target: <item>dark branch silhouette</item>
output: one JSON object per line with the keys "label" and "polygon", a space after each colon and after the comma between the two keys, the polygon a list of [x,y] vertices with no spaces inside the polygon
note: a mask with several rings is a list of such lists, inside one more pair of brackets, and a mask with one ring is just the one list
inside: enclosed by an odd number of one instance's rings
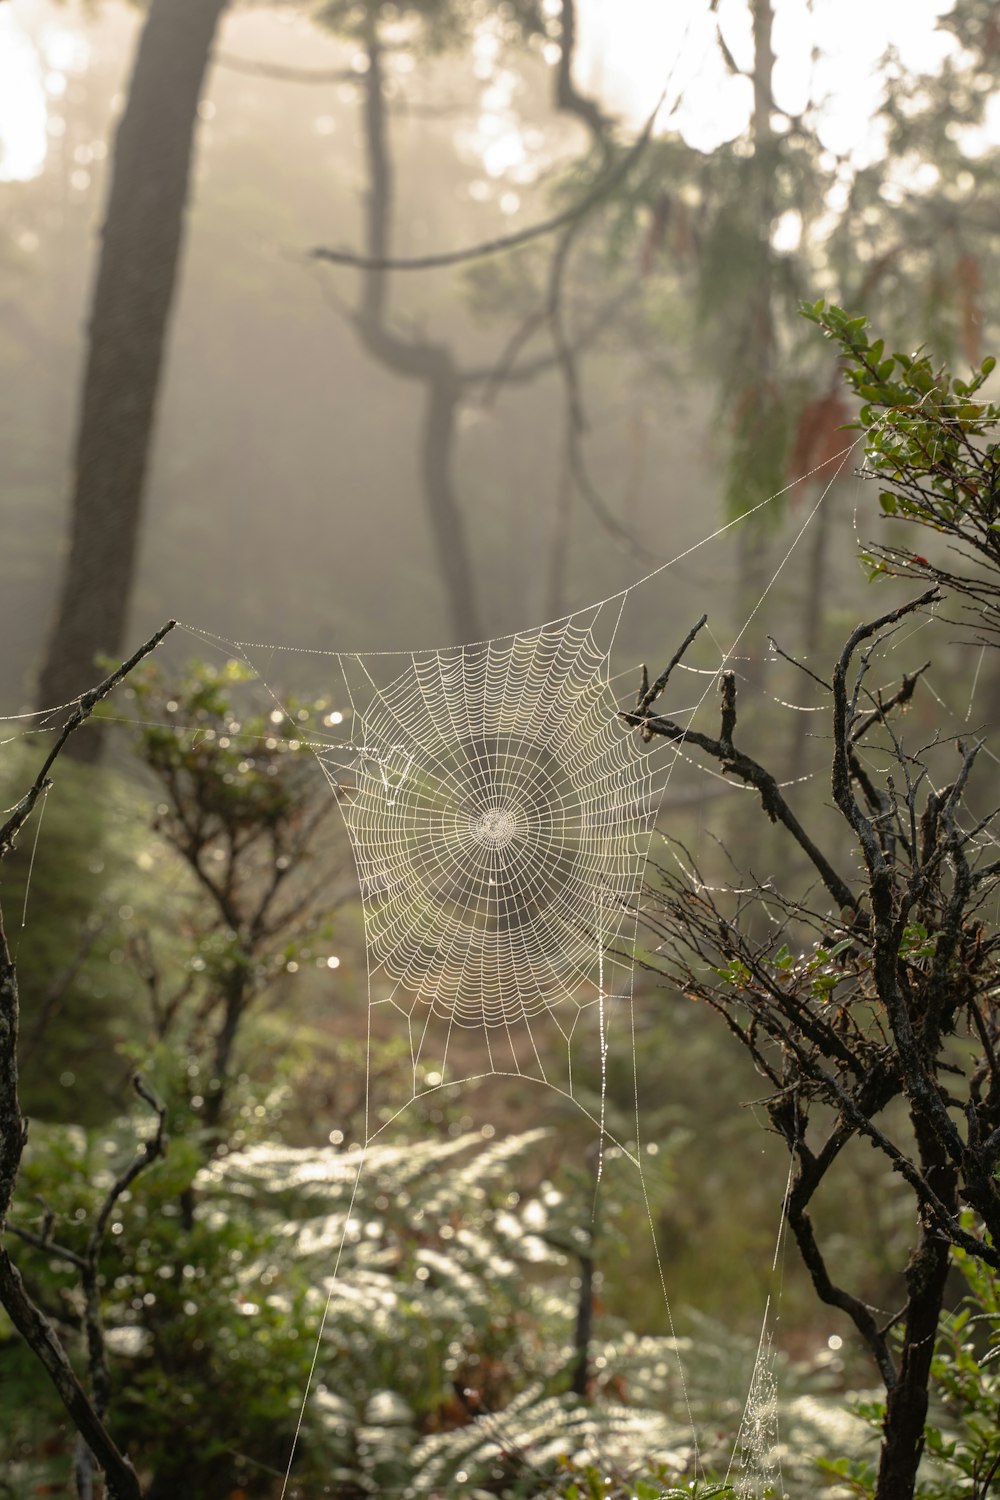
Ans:
{"label": "dark branch silhouette", "polygon": [[[16,966],[8,942],[0,908],[0,1302],[28,1346],[44,1366],[75,1427],[106,1476],[109,1496],[116,1500],[141,1500],[141,1488],[135,1470],[104,1425],[103,1340],[99,1328],[99,1309],[94,1336],[87,1321],[95,1388],[94,1400],[85,1392],[51,1323],[32,1300],[2,1241],[29,1127],[21,1112],[18,1091],[18,1050],[20,1011]],[[42,793],[52,784],[49,774],[59,754],[104,698],[155,648],[175,624],[171,620],[102,682],[80,697],[25,796],[21,798],[0,830],[0,861],[9,851]],[[156,1135],[120,1180],[119,1194],[163,1146],[162,1119]],[[94,1230],[93,1255],[81,1257],[78,1269],[94,1272],[92,1290],[96,1296],[96,1257],[114,1198],[110,1198]]]}
{"label": "dark branch silhouette", "polygon": [[551,235],[585,217],[621,184],[638,161],[649,142],[657,115],[665,100],[662,95],[637,139],[619,160],[603,174],[583,197],[563,211],[533,225],[459,249],[407,257],[394,257],[387,254],[366,254],[320,246],[308,252],[313,259],[367,271],[416,271],[446,268],[502,253]]}

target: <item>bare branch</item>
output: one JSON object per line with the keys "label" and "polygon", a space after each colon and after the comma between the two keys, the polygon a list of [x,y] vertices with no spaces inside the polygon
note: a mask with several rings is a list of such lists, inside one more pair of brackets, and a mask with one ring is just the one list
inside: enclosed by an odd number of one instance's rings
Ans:
{"label": "bare branch", "polygon": [[788,805],[774,776],[744,752],[735,750],[731,738],[735,723],[735,679],[732,673],[724,673],[722,679],[724,698],[724,735],[717,739],[666,718],[624,711],[619,714],[626,722],[653,736],[661,736],[676,744],[693,744],[720,762],[724,773],[734,775],[758,791],[765,811],[772,822],[779,822],[788,830],[807,856],[841,911],[847,911],[857,918],[861,915],[859,899],[807,833]]}
{"label": "bare branch", "polygon": [[70,1417],[107,1477],[109,1500],[142,1500],[142,1491],[137,1474],[128,1458],[120,1452],[73,1370],[62,1344],[51,1324],[29,1297],[19,1273],[5,1249],[0,1244],[0,1300],[13,1324],[45,1368]]}
{"label": "bare branch", "polygon": [[[706,612],[691,628],[666,667],[650,688],[648,684],[648,673],[643,666],[643,683],[638,696],[635,713],[640,716],[646,715],[651,707],[662,694],[674,669],[680,662],[697,635],[707,623],[708,617]],[[643,738],[648,739],[644,733]]]}
{"label": "bare branch", "polygon": [[130,657],[102,682],[82,695],[76,702],[77,706],[65,724],[30,788],[0,829],[0,861],[8,853],[19,831],[31,813],[38,799],[49,786],[48,773],[70,736],[89,719],[97,705],[132,671],[139,662],[152,652],[175,626],[177,621],[169,620]]}
{"label": "bare branch", "polygon": [[355,252],[317,246],[309,252],[310,258],[337,265],[342,265],[370,271],[413,271],[445,268],[505,252],[552,234],[582,219],[620,185],[638,161],[651,138],[654,123],[665,98],[665,92],[660,98],[637,139],[613,167],[604,173],[581,199],[556,215],[520,230],[456,250],[411,257],[367,256]]}
{"label": "bare branch", "polygon": [[359,84],[359,75],[350,68],[315,69],[278,65],[265,61],[240,57],[232,54],[216,52],[213,57],[214,64],[242,74],[262,77],[274,81],[304,84],[327,85],[345,83]]}

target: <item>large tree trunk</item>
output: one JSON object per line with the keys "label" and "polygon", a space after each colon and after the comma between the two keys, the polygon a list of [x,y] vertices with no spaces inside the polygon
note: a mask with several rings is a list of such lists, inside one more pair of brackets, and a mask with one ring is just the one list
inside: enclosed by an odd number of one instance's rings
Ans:
{"label": "large tree trunk", "polygon": [[[126,106],[116,136],[107,209],[89,327],[89,340],[78,425],[71,506],[71,541],[55,624],[40,678],[37,701],[41,708],[64,703],[88,687],[96,654],[117,652],[123,639],[140,530],[142,497],[163,362],[167,325],[177,278],[199,102],[215,32],[229,0],[153,0],[140,38]],[[70,742],[78,759],[96,759],[98,739],[93,731]]]}

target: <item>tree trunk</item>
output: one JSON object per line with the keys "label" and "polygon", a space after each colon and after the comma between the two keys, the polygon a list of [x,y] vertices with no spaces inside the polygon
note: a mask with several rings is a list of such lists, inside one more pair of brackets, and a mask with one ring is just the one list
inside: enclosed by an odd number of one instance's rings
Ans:
{"label": "tree trunk", "polygon": [[[805,570],[805,590],[802,602],[802,627],[799,648],[803,659],[815,671],[815,663],[822,641],[824,620],[829,599],[827,572],[827,559],[830,525],[832,517],[831,505],[827,496],[822,502],[812,522],[812,534]],[[807,713],[795,713],[792,718],[792,741],[787,778],[793,782],[805,777],[807,770],[807,757],[814,716]],[[799,676],[794,696],[803,696],[803,679]]]}
{"label": "tree trunk", "polygon": [[[741,346],[736,358],[743,371],[735,413],[738,448],[745,461],[763,466],[765,493],[769,487],[770,471],[760,447],[770,445],[776,395],[774,362],[776,339],[773,299],[774,268],[771,245],[775,213],[774,181],[776,138],[772,125],[773,15],[771,0],[752,0],[754,58],[752,131],[753,153],[748,182],[752,213],[752,242],[746,247],[754,266],[754,291],[744,311]],[[740,528],[736,600],[739,611],[738,627],[745,632],[740,647],[744,683],[756,694],[762,688],[764,655],[757,628],[750,624],[770,578],[768,524],[771,517],[767,510],[762,515],[749,518]],[[749,507],[765,496],[757,494],[761,475],[751,488],[749,501],[740,503],[740,508]]]}
{"label": "tree trunk", "polygon": [[[163,362],[167,327],[178,271],[199,101],[213,41],[228,0],[152,0],[138,47],[127,102],[116,136],[107,209],[89,327],[89,339],[77,433],[71,512],[71,541],[55,624],[40,678],[37,701],[42,708],[66,702],[89,686],[96,654],[118,652],[124,632],[140,531],[142,497]],[[72,740],[69,752],[86,761],[97,758],[99,739],[93,730]]]}
{"label": "tree trunk", "polygon": [[[246,1010],[247,1000],[246,969],[234,966],[229,975],[225,987],[225,1001],[222,1024],[216,1037],[213,1053],[213,1075],[207,1088],[202,1123],[212,1138],[217,1134],[230,1082],[229,1071],[236,1037]],[[244,950],[239,959],[249,963],[250,955]]]}
{"label": "tree trunk", "polygon": [[[898,1379],[887,1395],[882,1444],[874,1500],[913,1500],[924,1443],[924,1429],[927,1416],[930,1371],[940,1324],[952,1249],[934,1225],[922,1222],[919,1237],[906,1269],[908,1301]],[[936,1134],[935,1127],[914,1110],[911,1114],[918,1143],[923,1174],[941,1202],[953,1213],[958,1212],[957,1176]]]}
{"label": "tree trunk", "polygon": [[[465,519],[452,482],[451,467],[456,418],[463,389],[463,380],[448,347],[419,338],[401,338],[387,326],[388,278],[386,270],[374,265],[365,270],[355,326],[364,345],[377,361],[401,376],[421,382],[427,393],[421,437],[420,475],[426,515],[456,644],[478,640],[483,635],[465,532]],[[366,211],[366,253],[374,263],[389,257],[394,186],[384,89],[382,48],[374,14],[369,16],[367,44],[369,68],[365,77],[362,116],[368,171]]]}

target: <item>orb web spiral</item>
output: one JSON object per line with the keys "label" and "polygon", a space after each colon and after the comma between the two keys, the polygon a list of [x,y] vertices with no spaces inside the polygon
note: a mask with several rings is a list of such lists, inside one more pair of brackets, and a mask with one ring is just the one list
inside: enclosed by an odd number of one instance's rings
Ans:
{"label": "orb web spiral", "polygon": [[600,953],[616,937],[626,913],[635,911],[651,817],[651,786],[645,763],[620,720],[607,681],[607,661],[588,631],[570,623],[506,640],[413,657],[401,675],[377,693],[363,717],[363,738],[345,814],[359,867],[371,973],[460,1027],[499,1027],[530,1017],[595,981]]}

